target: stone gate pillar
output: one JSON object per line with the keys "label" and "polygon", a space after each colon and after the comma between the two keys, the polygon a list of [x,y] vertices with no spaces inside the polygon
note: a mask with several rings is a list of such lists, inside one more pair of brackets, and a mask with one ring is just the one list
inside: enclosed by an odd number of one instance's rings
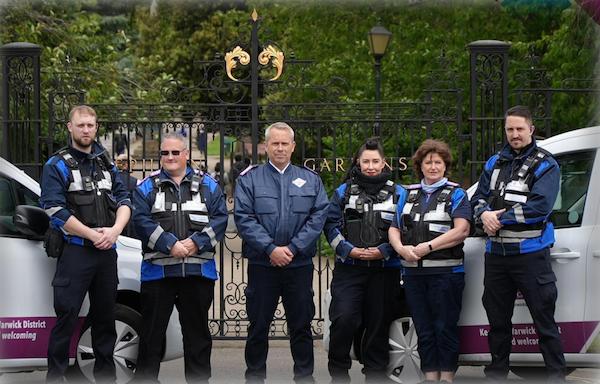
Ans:
{"label": "stone gate pillar", "polygon": [[493,154],[504,141],[503,122],[504,113],[508,107],[508,52],[511,44],[505,42],[493,40],[480,40],[472,42],[468,46],[470,57],[470,120],[471,152],[471,182],[476,180],[486,159]]}
{"label": "stone gate pillar", "polygon": [[40,172],[39,162],[40,158],[40,133],[41,128],[40,111],[40,57],[42,48],[35,44],[24,42],[15,42],[0,46],[0,61],[2,70],[1,81],[0,100],[2,124],[0,155],[6,159],[18,165],[37,180]]}

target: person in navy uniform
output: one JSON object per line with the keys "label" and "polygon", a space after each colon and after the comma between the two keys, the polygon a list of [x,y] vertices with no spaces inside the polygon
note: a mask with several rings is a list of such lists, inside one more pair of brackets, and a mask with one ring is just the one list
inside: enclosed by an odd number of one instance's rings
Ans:
{"label": "person in navy uniform", "polygon": [[265,132],[266,149],[268,156],[268,164],[249,166],[238,178],[235,193],[235,221],[242,240],[242,256],[248,259],[248,284],[246,288],[246,305],[249,321],[248,335],[245,350],[246,369],[245,376],[247,381],[262,382],[266,377],[266,362],[268,350],[268,333],[280,296],[285,310],[294,366],[294,380],[313,382],[314,357],[311,324],[315,311],[313,300],[313,267],[312,258],[316,252],[316,246],[326,218],[328,203],[327,196],[319,176],[311,170],[293,165],[290,161],[295,146],[293,129],[286,123],[278,122],[269,126]]}
{"label": "person in navy uniform", "polygon": [[455,183],[449,181],[446,175],[452,161],[449,147],[445,142],[429,139],[423,142],[412,157],[413,167],[421,182],[407,187],[408,196],[397,205],[397,212],[389,232],[389,242],[402,258],[403,279],[406,298],[418,337],[418,350],[426,382],[452,382],[457,366],[459,351],[459,334],[457,325],[462,307],[462,295],[465,283],[463,242],[470,232],[471,208],[466,192]]}
{"label": "person in navy uniform", "polygon": [[54,292],[54,306],[57,319],[49,337],[47,382],[63,381],[69,361],[69,346],[71,338],[79,322],[79,312],[86,293],[89,293],[90,307],[87,317],[91,324],[92,344],[95,360],[94,375],[97,382],[110,382],[116,380],[113,354],[116,338],[114,310],[116,302],[116,292],[118,283],[116,241],[129,219],[131,212],[129,195],[118,174],[118,170],[102,146],[95,141],[98,128],[96,112],[90,106],[80,105],[70,111],[67,127],[70,134],[71,143],[49,159],[43,167],[40,202],[50,218],[51,226],[63,232],[64,248],[57,262],[56,271],[52,284]]}
{"label": "person in navy uniform", "polygon": [[549,218],[559,190],[560,174],[559,166],[551,154],[536,145],[532,115],[526,106],[514,106],[505,112],[505,130],[507,143],[500,152],[492,156],[486,163],[476,191],[471,200],[473,207],[475,224],[480,226],[488,237],[486,245],[483,304],[490,324],[488,340],[492,361],[485,369],[486,377],[501,380],[507,378],[512,337],[512,318],[517,291],[521,292],[532,316],[539,339],[539,344],[550,380],[560,382],[564,380],[566,366],[558,327],[554,319],[555,305],[557,297],[556,278],[551,266],[549,248],[554,244],[554,232],[553,225]]}
{"label": "person in navy uniform", "polygon": [[193,169],[187,164],[189,152],[185,138],[178,133],[169,133],[163,137],[160,149],[161,169],[148,177],[136,189],[133,196],[134,210],[133,220],[136,232],[142,241],[143,257],[141,268],[141,312],[143,320],[140,335],[139,353],[135,379],[141,381],[157,381],[167,326],[174,306],[178,309],[183,336],[185,378],[187,382],[207,382],[211,375],[210,361],[212,341],[208,323],[208,312],[214,297],[214,284],[218,277],[214,257],[216,244],[223,239],[228,217],[224,196],[217,182],[208,175]]}
{"label": "person in navy uniform", "polygon": [[328,357],[328,368],[333,382],[350,382],[348,371],[351,367],[350,351],[357,332],[365,333],[358,338],[363,340],[361,351],[365,374],[367,381],[379,382],[386,379],[386,371],[389,359],[388,339],[393,295],[400,290],[400,260],[388,241],[388,230],[395,214],[397,201],[405,198],[406,190],[392,181],[391,171],[386,166],[383,147],[377,139],[368,139],[357,151],[346,179],[335,191],[331,199],[325,229],[326,238],[337,255],[331,285],[332,299],[329,314],[331,321]]}

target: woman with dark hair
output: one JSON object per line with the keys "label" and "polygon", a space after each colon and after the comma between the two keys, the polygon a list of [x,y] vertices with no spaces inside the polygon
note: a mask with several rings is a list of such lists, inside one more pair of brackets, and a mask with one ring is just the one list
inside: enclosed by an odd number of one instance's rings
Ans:
{"label": "woman with dark hair", "polygon": [[394,220],[389,230],[389,242],[401,257],[405,293],[418,336],[418,349],[421,361],[421,369],[425,375],[425,382],[452,382],[457,366],[459,348],[458,323],[462,302],[462,294],[464,287],[463,242],[470,232],[471,209],[466,192],[455,183],[448,181],[446,174],[452,160],[448,145],[440,141],[428,139],[423,142],[412,157],[414,169],[420,179],[420,183],[409,186],[407,200],[400,200]]}
{"label": "woman with dark hair", "polygon": [[369,139],[358,150],[345,182],[336,189],[332,197],[324,230],[328,240],[336,254],[336,259],[331,286],[332,299],[329,314],[331,320],[328,368],[333,382],[349,382],[348,370],[351,366],[350,351],[357,332],[364,331],[361,348],[366,380],[378,382],[385,379],[389,355],[388,337],[391,320],[392,297],[396,292],[394,285],[399,288],[399,259],[388,242],[388,229],[393,219],[397,201],[405,199],[406,191],[391,180],[391,173],[385,164],[383,147],[376,139]]}

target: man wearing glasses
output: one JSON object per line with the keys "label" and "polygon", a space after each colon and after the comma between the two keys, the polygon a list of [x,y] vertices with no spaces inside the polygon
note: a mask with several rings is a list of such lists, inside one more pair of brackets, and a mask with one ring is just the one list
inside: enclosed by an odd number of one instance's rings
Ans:
{"label": "man wearing glasses", "polygon": [[143,244],[143,260],[141,268],[141,312],[143,320],[140,334],[139,353],[135,380],[148,381],[157,381],[163,349],[163,341],[173,306],[177,307],[183,334],[185,374],[186,382],[201,381],[207,382],[211,375],[210,359],[212,343],[208,322],[208,311],[214,297],[214,282],[218,279],[214,258],[214,248],[224,235],[228,217],[224,196],[217,182],[209,176],[191,168],[187,163],[189,152],[186,141],[180,134],[170,133],[163,137],[160,152],[161,169],[153,173],[140,184],[133,193],[134,214],[133,219],[136,231]]}

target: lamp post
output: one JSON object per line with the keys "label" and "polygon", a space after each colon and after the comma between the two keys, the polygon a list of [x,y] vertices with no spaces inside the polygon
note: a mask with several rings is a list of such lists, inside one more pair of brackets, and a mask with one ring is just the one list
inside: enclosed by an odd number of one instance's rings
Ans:
{"label": "lamp post", "polygon": [[375,26],[368,32],[368,39],[370,51],[375,60],[374,66],[375,74],[375,91],[376,113],[376,121],[374,125],[374,136],[380,136],[380,113],[381,91],[381,61],[384,55],[389,42],[392,36],[392,33],[382,26]]}

